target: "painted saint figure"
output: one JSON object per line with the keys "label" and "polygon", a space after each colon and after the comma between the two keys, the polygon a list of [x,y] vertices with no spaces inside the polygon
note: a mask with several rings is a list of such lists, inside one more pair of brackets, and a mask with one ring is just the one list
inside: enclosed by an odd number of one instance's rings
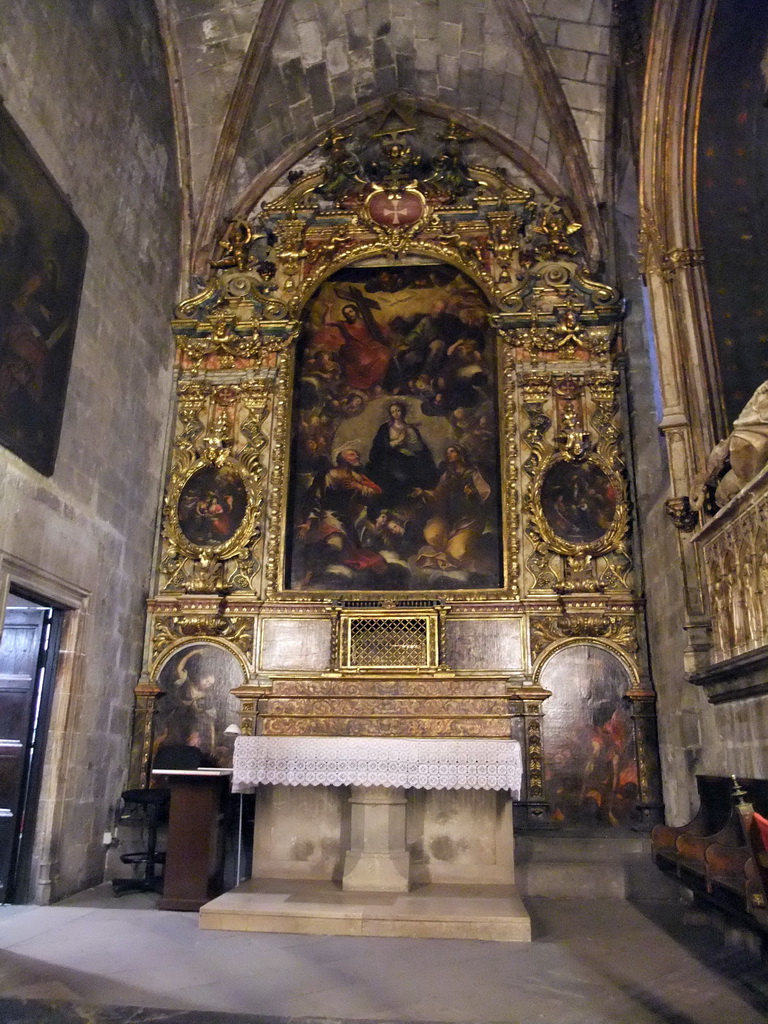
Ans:
{"label": "painted saint figure", "polygon": [[446,448],[446,459],[441,465],[442,471],[436,486],[432,489],[415,488],[412,494],[427,503],[432,512],[424,528],[425,547],[419,552],[417,560],[420,565],[441,568],[469,568],[474,551],[486,525],[491,487],[477,468],[468,463],[464,450],[457,444]]}
{"label": "painted saint figure", "polygon": [[297,529],[297,538],[304,546],[307,571],[304,580],[305,586],[318,574],[332,566],[337,566],[335,571],[386,568],[380,556],[364,548],[360,543],[361,532],[370,524],[367,515],[367,504],[381,495],[381,488],[363,473],[360,454],[356,449],[348,448],[338,452],[335,466],[317,475],[308,493],[305,517]]}
{"label": "painted saint figure", "polygon": [[350,388],[366,391],[381,385],[390,363],[390,352],[379,327],[374,332],[361,316],[358,306],[352,303],[348,303],[342,307],[342,320],[331,320],[326,317],[322,327],[317,330],[312,338],[314,348],[337,354],[339,362],[345,374],[345,380]]}

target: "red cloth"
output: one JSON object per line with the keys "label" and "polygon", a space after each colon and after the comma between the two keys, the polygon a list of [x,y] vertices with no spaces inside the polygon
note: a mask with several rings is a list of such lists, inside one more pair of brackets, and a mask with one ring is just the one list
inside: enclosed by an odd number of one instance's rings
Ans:
{"label": "red cloth", "polygon": [[768,852],[768,820],[756,812],[753,815],[753,819],[758,829],[764,849]]}

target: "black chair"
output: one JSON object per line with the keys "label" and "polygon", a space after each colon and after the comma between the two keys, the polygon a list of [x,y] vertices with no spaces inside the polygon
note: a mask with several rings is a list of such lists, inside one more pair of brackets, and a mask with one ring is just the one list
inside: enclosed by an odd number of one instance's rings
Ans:
{"label": "black chair", "polygon": [[[144,865],[144,873],[141,877],[117,878],[112,881],[114,895],[119,896],[128,892],[163,892],[163,868],[165,860],[165,853],[157,850],[157,840],[158,826],[167,819],[170,800],[170,790],[165,787],[127,789],[121,795],[126,816],[139,815],[146,829],[147,839],[146,849],[121,855],[120,862],[130,865]],[[197,770],[203,762],[203,754],[198,747],[168,745],[158,748],[153,763],[153,769]],[[155,873],[158,865],[162,868],[160,874]]]}

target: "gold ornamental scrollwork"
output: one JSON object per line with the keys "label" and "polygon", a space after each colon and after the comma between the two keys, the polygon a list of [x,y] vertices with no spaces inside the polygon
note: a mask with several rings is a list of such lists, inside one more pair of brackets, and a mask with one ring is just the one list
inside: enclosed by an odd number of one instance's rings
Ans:
{"label": "gold ornamental scrollwork", "polygon": [[604,327],[587,327],[581,320],[581,308],[571,303],[553,309],[553,317],[555,321],[552,326],[540,325],[538,315],[533,316],[533,323],[530,327],[509,332],[508,338],[512,345],[521,347],[525,351],[533,356],[542,355],[556,355],[562,359],[573,359],[580,351],[585,352],[594,357],[602,358],[608,355],[613,334],[613,329]]}
{"label": "gold ornamental scrollwork", "polygon": [[186,638],[204,639],[209,638],[226,640],[235,646],[248,658],[252,655],[254,631],[254,619],[249,616],[234,616],[218,614],[187,614],[154,617],[152,631],[152,662],[157,663],[166,647]]}
{"label": "gold ornamental scrollwork", "polygon": [[634,621],[625,617],[601,614],[589,615],[577,615],[565,614],[556,616],[552,615],[534,616],[530,619],[531,651],[534,660],[552,643],[563,639],[596,638],[611,641],[632,656],[638,651]]}
{"label": "gold ornamental scrollwork", "polygon": [[[214,592],[250,588],[249,574],[254,568],[253,544],[260,535],[259,519],[262,511],[264,470],[260,461],[260,451],[267,445],[259,429],[268,409],[268,391],[259,381],[222,386],[214,389],[189,388],[189,395],[180,398],[180,420],[190,419],[195,425],[189,439],[177,443],[165,504],[164,530],[166,543],[161,565],[167,579],[166,588],[179,588],[194,592]],[[204,408],[209,403],[211,414],[218,410],[208,431],[198,436]],[[235,449],[238,416],[241,420],[239,430],[246,443]],[[192,559],[195,565],[190,576],[185,569],[186,559]],[[234,560],[234,568],[224,569],[228,560]]]}
{"label": "gold ornamental scrollwork", "polygon": [[[236,457],[228,457],[220,461],[206,456],[201,456],[182,472],[172,478],[168,494],[166,532],[171,543],[178,551],[197,559],[204,558],[221,561],[242,554],[246,545],[252,538],[261,503],[260,494],[246,466]],[[226,477],[240,481],[247,496],[243,513],[238,525],[231,534],[220,541],[216,540],[215,533],[210,532],[211,540],[197,542],[184,532],[183,521],[179,513],[179,504],[187,486],[201,471],[215,467]],[[211,491],[211,497],[205,496],[198,502],[209,502],[207,507],[198,509],[198,514],[213,517],[221,503]]]}

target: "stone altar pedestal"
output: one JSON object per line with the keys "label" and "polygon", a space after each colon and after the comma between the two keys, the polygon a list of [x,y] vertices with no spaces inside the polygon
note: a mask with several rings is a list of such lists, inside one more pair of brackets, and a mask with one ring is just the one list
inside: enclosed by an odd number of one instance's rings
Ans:
{"label": "stone altar pedestal", "polygon": [[351,806],[351,824],[350,847],[345,857],[342,885],[344,891],[374,891],[406,892],[409,887],[410,856],[406,846],[406,800],[403,788],[352,786],[349,802]]}

